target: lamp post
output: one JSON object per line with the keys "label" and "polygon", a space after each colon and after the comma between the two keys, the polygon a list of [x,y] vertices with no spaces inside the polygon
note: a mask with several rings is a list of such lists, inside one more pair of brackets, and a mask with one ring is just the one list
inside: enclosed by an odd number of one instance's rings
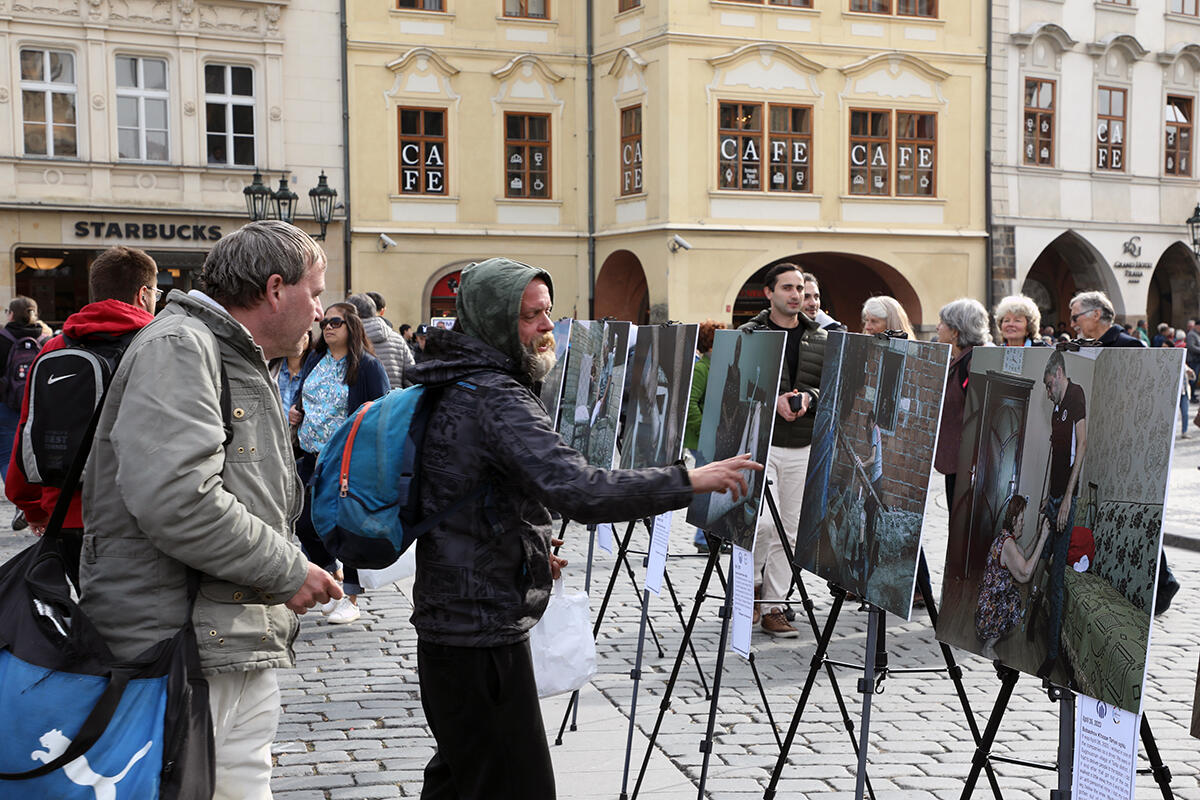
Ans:
{"label": "lamp post", "polygon": [[272,197],[272,192],[262,181],[261,173],[256,169],[252,183],[243,189],[249,218],[252,222],[267,218],[269,204]]}
{"label": "lamp post", "polygon": [[320,224],[320,234],[312,237],[317,240],[324,241],[327,227],[331,220],[337,196],[337,191],[328,186],[326,175],[323,170],[320,174],[317,186],[309,190],[308,194],[312,205],[314,219]]}
{"label": "lamp post", "polygon": [[1198,203],[1191,217],[1186,221],[1189,229],[1189,233],[1192,246],[1194,253],[1200,256],[1200,203]]}
{"label": "lamp post", "polygon": [[292,224],[294,220],[295,210],[299,195],[289,189],[287,175],[280,177],[279,188],[271,195],[271,217]]}

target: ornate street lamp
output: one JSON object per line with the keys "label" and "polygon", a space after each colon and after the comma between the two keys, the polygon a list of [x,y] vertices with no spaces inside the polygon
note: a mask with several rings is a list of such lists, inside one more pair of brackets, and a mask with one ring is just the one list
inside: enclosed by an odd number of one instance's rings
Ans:
{"label": "ornate street lamp", "polygon": [[1194,253],[1200,256],[1200,203],[1198,203],[1192,215],[1187,221],[1191,243]]}
{"label": "ornate street lamp", "polygon": [[271,217],[292,224],[294,220],[296,206],[298,199],[298,195],[289,189],[286,175],[280,178],[279,188],[271,196]]}
{"label": "ornate street lamp", "polygon": [[261,173],[256,169],[252,183],[243,189],[248,215],[251,221],[257,221],[267,218],[270,203],[272,196],[271,190],[263,184]]}
{"label": "ornate street lamp", "polygon": [[337,197],[337,191],[328,185],[326,175],[322,169],[317,186],[308,192],[312,206],[314,218],[320,226],[320,233],[311,238],[324,241],[328,224],[331,222]]}

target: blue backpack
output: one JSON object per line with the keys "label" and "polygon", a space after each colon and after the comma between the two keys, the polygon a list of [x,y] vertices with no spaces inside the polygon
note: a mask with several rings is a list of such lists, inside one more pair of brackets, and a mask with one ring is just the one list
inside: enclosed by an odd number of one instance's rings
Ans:
{"label": "blue backpack", "polygon": [[[449,507],[422,519],[419,485],[421,451],[428,420],[440,397],[442,387],[418,385],[391,391],[378,400],[366,402],[344,422],[323,447],[312,477],[312,522],[325,547],[339,560],[359,568],[380,569],[393,564],[421,535],[484,492],[483,484]],[[474,384],[458,382],[459,386],[475,391]]]}

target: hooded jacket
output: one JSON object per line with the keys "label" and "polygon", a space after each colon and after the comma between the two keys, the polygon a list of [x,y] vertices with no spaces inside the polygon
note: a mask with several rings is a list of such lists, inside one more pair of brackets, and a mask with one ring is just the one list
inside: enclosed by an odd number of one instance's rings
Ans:
{"label": "hooded jacket", "polygon": [[[451,646],[492,647],[522,642],[545,609],[551,585],[549,562],[551,523],[549,505],[571,520],[587,523],[637,519],[687,505],[692,495],[686,471],[680,466],[634,470],[602,470],[589,466],[581,455],[562,443],[523,365],[518,325],[522,292],[533,278],[542,278],[553,289],[547,273],[506,259],[492,259],[464,270],[457,300],[458,324],[464,332],[430,329],[426,347],[427,360],[416,365],[412,377],[425,385],[446,385],[430,420],[422,450],[421,503],[426,516],[459,503],[463,506],[418,540],[413,622],[422,640]],[[481,497],[463,502],[478,487],[485,487]]]}
{"label": "hooded jacket", "polygon": [[410,382],[405,380],[405,371],[414,364],[413,356],[402,336],[390,328],[382,318],[374,316],[362,320],[364,331],[374,350],[374,354],[386,371],[390,388],[394,389],[410,385]]}
{"label": "hooded jacket", "polygon": [[[201,572],[199,592],[191,615],[205,674],[290,666],[298,620],[283,604],[303,585],[309,564],[291,533],[302,499],[279,393],[268,373],[264,355],[244,326],[204,297],[172,291],[166,308],[131,342],[111,382],[84,478],[84,538],[80,563],[81,605],[118,659],[132,657],[177,631],[188,619],[187,566]],[[232,439],[227,446],[219,396],[224,364],[231,400]]]}
{"label": "hooded jacket", "polygon": [[[800,312],[798,322],[802,329],[796,375],[792,375],[785,356],[780,375],[779,396],[796,389],[811,395],[811,404],[805,415],[791,422],[786,421],[776,413],[771,443],[773,447],[805,447],[811,444],[817,403],[819,399],[825,347],[829,334],[816,322]],[[754,330],[771,329],[769,323],[770,309],[765,309],[752,319],[740,326],[738,330]]]}
{"label": "hooded jacket", "polygon": [[[88,304],[66,319],[62,333],[77,342],[99,335],[118,337],[143,328],[153,320],[153,315],[142,308],[119,300],[109,299]],[[22,451],[21,446],[14,446],[9,464],[5,484],[5,492],[8,498],[23,511],[31,524],[43,525],[48,522],[59,496],[59,490],[54,487],[28,484],[21,465]],[[63,524],[64,528],[82,528],[81,503],[82,491],[76,491]],[[29,388],[27,384],[15,440],[20,443],[28,416]],[[66,347],[63,335],[51,339],[43,348],[39,356]]]}

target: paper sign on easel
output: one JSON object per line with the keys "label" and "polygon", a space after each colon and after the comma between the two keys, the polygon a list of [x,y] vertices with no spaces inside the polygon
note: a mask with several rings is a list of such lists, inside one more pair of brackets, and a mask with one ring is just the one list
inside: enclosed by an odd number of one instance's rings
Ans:
{"label": "paper sign on easel", "polygon": [[1140,716],[1079,693],[1076,697],[1075,753],[1072,796],[1074,800],[1133,800],[1135,788],[1136,764]]}
{"label": "paper sign on easel", "polygon": [[734,544],[733,548],[731,574],[733,598],[730,642],[732,651],[749,660],[754,602],[754,562],[753,553]]}
{"label": "paper sign on easel", "polygon": [[668,555],[670,530],[673,513],[669,511],[656,517],[653,527],[648,557],[644,588],[656,595],[660,594],[662,580]]}
{"label": "paper sign on easel", "polygon": [[613,531],[611,523],[602,523],[596,526],[597,544],[599,548],[609,554],[613,554]]}

